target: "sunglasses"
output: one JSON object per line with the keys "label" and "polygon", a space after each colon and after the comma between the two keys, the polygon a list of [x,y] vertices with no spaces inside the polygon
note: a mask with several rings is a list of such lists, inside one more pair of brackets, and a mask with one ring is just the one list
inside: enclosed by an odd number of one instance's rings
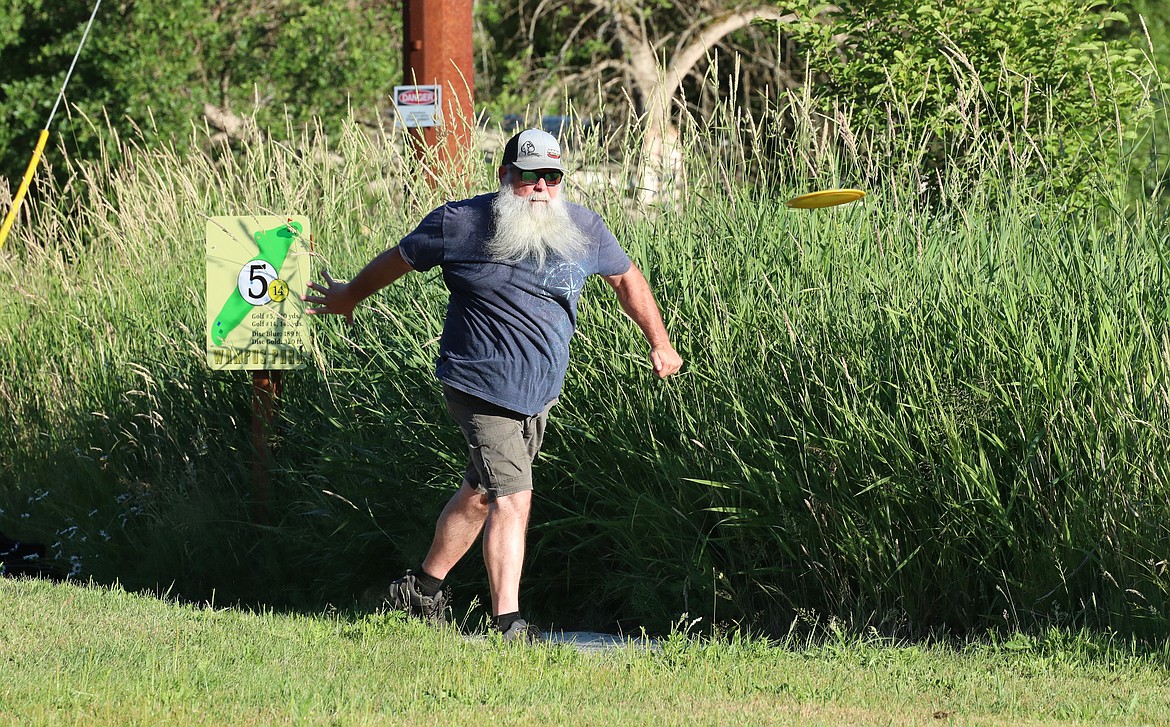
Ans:
{"label": "sunglasses", "polygon": [[544,170],[538,171],[520,170],[520,181],[526,185],[535,185],[539,179],[544,179],[548,186],[555,186],[560,183],[564,175],[560,170]]}

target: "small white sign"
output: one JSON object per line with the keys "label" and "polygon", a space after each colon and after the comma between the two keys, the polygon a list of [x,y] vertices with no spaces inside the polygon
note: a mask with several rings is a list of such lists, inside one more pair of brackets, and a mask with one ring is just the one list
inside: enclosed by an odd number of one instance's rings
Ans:
{"label": "small white sign", "polygon": [[423,86],[416,85],[412,86],[398,86],[394,88],[393,100],[397,114],[396,124],[408,128],[433,127],[441,124],[441,98],[442,94],[440,85],[429,85]]}

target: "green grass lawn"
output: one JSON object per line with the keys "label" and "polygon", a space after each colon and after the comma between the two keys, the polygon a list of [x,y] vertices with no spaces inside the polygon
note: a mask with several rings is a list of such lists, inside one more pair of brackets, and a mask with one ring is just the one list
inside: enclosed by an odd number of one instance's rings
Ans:
{"label": "green grass lawn", "polygon": [[1037,637],[971,640],[949,645],[890,644],[876,638],[827,637],[779,645],[748,639],[704,639],[675,634],[653,648],[633,647],[589,654],[567,646],[517,646],[490,639],[469,640],[454,628],[438,630],[393,616],[332,614],[304,615],[201,608],[105,588],[0,578],[0,724],[489,724],[847,724],[956,723],[973,724],[1082,723],[1165,724],[1170,722],[1170,659],[1125,647],[1116,640],[1054,632]]}

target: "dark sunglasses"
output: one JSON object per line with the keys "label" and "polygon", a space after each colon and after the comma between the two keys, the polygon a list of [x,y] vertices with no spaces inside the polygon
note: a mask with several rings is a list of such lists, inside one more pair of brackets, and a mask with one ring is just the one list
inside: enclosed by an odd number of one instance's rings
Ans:
{"label": "dark sunglasses", "polygon": [[544,179],[549,186],[555,186],[560,183],[564,175],[563,172],[556,170],[544,170],[538,171],[520,170],[520,181],[526,185],[534,185],[540,179]]}

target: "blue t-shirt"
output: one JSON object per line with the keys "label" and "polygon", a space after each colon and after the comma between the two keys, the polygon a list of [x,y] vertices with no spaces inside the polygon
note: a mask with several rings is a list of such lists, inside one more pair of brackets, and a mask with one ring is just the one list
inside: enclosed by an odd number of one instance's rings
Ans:
{"label": "blue t-shirt", "polygon": [[560,394],[569,358],[569,342],[576,328],[577,304],[586,279],[590,274],[617,275],[627,272],[631,261],[597,213],[566,201],[571,218],[590,242],[583,256],[569,260],[550,254],[539,270],[534,259],[505,263],[488,256],[485,248],[494,231],[492,204],[494,193],[444,205],[429,213],[398,247],[413,269],[424,272],[440,265],[450,295],[435,373],[444,384],[529,417],[541,412]]}

